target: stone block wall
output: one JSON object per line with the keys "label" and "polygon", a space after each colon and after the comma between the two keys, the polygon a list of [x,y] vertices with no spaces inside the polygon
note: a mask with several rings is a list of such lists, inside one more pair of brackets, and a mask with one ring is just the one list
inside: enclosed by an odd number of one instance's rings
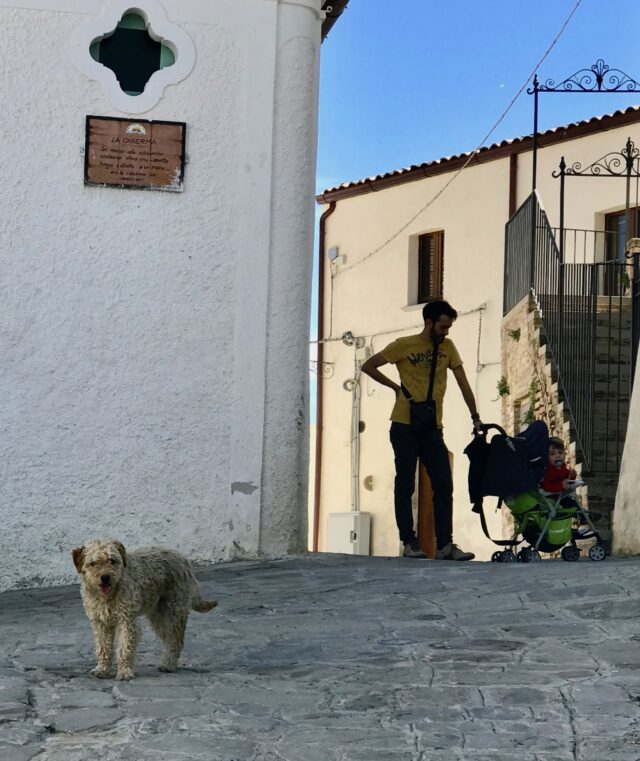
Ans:
{"label": "stone block wall", "polygon": [[562,401],[545,346],[545,340],[540,330],[541,320],[536,304],[531,296],[527,296],[504,317],[502,324],[501,346],[502,376],[505,383],[502,389],[502,414],[503,424],[508,434],[515,435],[525,428],[531,419],[542,419],[547,423],[551,435],[560,437],[564,440],[567,451],[571,451],[570,433],[561,410]]}

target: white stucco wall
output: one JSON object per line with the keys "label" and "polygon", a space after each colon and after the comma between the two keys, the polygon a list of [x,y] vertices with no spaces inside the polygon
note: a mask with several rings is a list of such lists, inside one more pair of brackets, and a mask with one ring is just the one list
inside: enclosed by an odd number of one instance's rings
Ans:
{"label": "white stucco wall", "polygon": [[307,333],[312,238],[318,61],[320,41],[320,0],[164,0],[167,17],[189,35],[195,47],[195,64],[187,79],[168,87],[160,101],[140,118],[187,122],[187,162],[183,194],[83,186],[85,115],[129,116],[116,108],[102,88],[73,65],[68,45],[77,27],[104,9],[101,0],[0,2],[0,26],[4,32],[0,71],[3,106],[0,293],[2,305],[0,391],[0,546],[4,559],[0,588],[61,583],[74,578],[69,549],[94,536],[115,535],[128,545],[155,543],[171,545],[198,561],[283,552],[305,545]]}
{"label": "white stucco wall", "polygon": [[613,515],[613,550],[616,554],[629,555],[640,555],[640,516],[638,493],[637,470],[640,459],[640,385],[638,372],[636,378],[631,399],[629,418]]}
{"label": "white stucco wall", "polygon": [[[552,172],[558,171],[560,161],[563,155],[568,167],[579,161],[583,169],[610,152],[621,152],[629,136],[637,146],[640,140],[640,124],[636,123],[584,136],[580,138],[548,146],[540,151],[537,178],[538,193],[553,226],[559,226],[559,210],[560,180],[552,177]],[[603,228],[603,216],[607,213],[625,209],[625,179],[608,177],[574,177],[565,178],[565,223],[567,227],[592,230]],[[518,193],[519,203],[526,199],[531,189],[531,152],[519,155],[518,170]],[[635,182],[632,187],[631,204],[636,205]]]}
{"label": "white stucco wall", "polygon": [[[322,380],[324,404],[319,549],[326,549],[327,514],[350,510],[351,394],[343,389],[343,380],[353,377],[355,352],[338,339],[346,330],[361,338],[374,354],[398,337],[421,331],[421,305],[412,305],[417,289],[415,262],[411,258],[410,236],[444,229],[444,297],[461,313],[449,334],[460,352],[484,422],[502,422],[497,383],[502,373],[500,334],[503,294],[504,229],[509,215],[509,157],[467,168],[430,207],[405,229],[406,222],[450,180],[451,172],[340,200],[326,224],[326,249],[336,246],[347,261],[337,264],[326,261],[324,337],[334,339],[325,344],[324,359],[331,364],[332,376]],[[365,376],[362,380],[361,417],[366,427],[360,438],[360,510],[372,513],[371,552],[378,555],[398,555],[399,543],[393,509],[393,452],[387,435],[394,394]],[[451,373],[444,405],[444,435],[454,463],[454,540],[486,560],[496,548],[483,535],[477,515],[471,513],[467,487],[468,459],[462,452],[471,439],[469,413]],[[638,143],[640,125],[633,124],[542,148],[538,156],[538,192],[553,224],[558,225],[559,181],[551,176],[564,154],[568,164],[579,160],[585,166],[610,151],[620,151],[629,135]],[[567,183],[565,221],[567,228],[602,229],[604,213],[624,209],[625,180],[568,178]],[[525,200],[531,189],[531,152],[518,155],[517,206]],[[501,514],[494,510],[496,499],[485,500],[489,529],[494,538],[502,535]],[[363,480],[372,475],[373,490],[364,489]],[[393,366],[383,366],[382,371],[394,376]]]}

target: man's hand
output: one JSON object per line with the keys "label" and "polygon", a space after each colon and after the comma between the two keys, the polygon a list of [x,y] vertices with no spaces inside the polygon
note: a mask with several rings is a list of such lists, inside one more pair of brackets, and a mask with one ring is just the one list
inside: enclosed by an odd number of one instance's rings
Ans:
{"label": "man's hand", "polygon": [[394,382],[378,370],[378,367],[387,364],[387,360],[382,356],[382,353],[376,353],[365,362],[361,367],[361,371],[382,385],[392,389],[397,396],[401,390],[400,386]]}

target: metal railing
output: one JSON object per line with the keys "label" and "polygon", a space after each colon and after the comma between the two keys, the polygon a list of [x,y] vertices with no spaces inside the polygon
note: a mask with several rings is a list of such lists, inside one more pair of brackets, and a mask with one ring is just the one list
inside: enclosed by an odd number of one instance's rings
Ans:
{"label": "metal railing", "polygon": [[[638,331],[637,326],[632,335],[632,324],[639,322],[640,278],[636,261],[635,269],[620,261],[603,261],[597,254],[607,252],[607,232],[567,230],[563,243],[564,263],[555,233],[534,192],[518,210],[506,226],[505,249],[504,314],[531,292],[540,308],[547,344],[555,365],[561,390],[568,409],[578,451],[587,469],[606,471],[618,470],[625,436]],[[593,246],[581,261],[576,252],[580,247],[567,248],[567,242],[573,240],[583,243],[589,239]]]}
{"label": "metal railing", "polygon": [[628,268],[624,262],[610,262],[593,267],[597,284],[595,328],[595,348],[592,457],[595,467],[602,471],[619,471],[625,440],[633,378],[632,298]]}
{"label": "metal railing", "polygon": [[561,229],[553,226],[552,231],[564,262],[568,264],[582,264],[599,263],[612,260],[617,258],[619,233],[615,231],[593,230],[574,228],[564,228],[561,235]]}
{"label": "metal railing", "polygon": [[506,225],[505,238],[503,314],[507,314],[531,289],[532,247],[532,213],[537,215],[539,207],[536,196],[533,192],[514,214]]}

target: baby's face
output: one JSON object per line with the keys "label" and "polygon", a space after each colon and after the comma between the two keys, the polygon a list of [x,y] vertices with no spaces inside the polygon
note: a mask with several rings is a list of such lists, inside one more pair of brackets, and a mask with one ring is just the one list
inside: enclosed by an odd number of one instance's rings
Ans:
{"label": "baby's face", "polygon": [[560,467],[565,461],[565,452],[562,450],[552,445],[549,450],[549,462],[551,463],[556,467]]}

